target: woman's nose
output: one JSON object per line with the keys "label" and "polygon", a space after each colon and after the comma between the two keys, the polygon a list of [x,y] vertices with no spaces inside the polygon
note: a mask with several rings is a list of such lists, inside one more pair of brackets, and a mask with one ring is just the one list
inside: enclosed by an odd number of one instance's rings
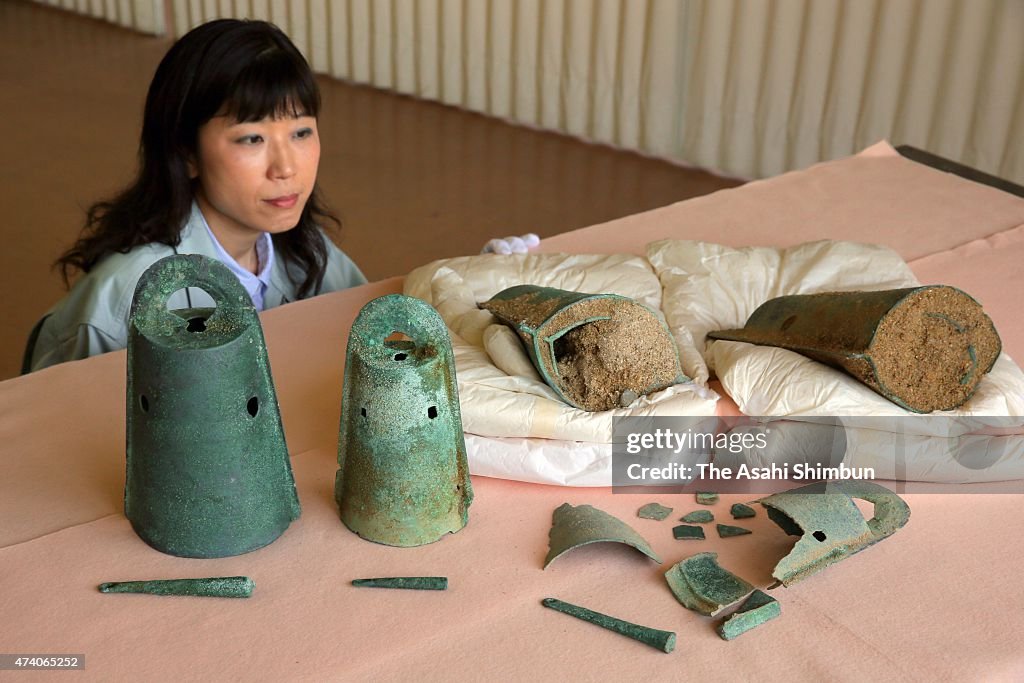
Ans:
{"label": "woman's nose", "polygon": [[295,161],[294,152],[286,142],[276,142],[271,145],[269,164],[268,169],[268,176],[272,179],[281,179],[288,178],[295,175]]}

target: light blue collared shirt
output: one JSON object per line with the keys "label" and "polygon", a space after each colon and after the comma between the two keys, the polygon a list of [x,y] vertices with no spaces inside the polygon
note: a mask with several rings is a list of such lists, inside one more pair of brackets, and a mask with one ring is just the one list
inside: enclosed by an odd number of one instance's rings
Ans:
{"label": "light blue collared shirt", "polygon": [[199,212],[202,222],[213,243],[217,259],[223,263],[239,280],[248,293],[257,311],[264,311],[264,297],[270,282],[274,256],[273,240],[268,232],[261,233],[256,243],[257,257],[260,271],[257,275],[244,268],[226,251],[210,228],[204,216]]}

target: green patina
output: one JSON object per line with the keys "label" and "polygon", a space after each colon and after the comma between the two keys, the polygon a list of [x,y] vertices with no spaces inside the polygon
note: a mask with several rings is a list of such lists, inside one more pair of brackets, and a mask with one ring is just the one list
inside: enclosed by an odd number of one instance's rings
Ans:
{"label": "green patina", "polygon": [[[813,484],[766,497],[760,501],[769,515],[787,534],[801,536],[790,553],[777,564],[772,575],[787,586],[805,578],[890,536],[907,523],[910,516],[909,507],[898,495],[875,483],[864,481],[844,481]],[[862,499],[875,504],[874,518],[866,521],[852,498]]]}
{"label": "green patina", "polygon": [[696,492],[696,503],[704,505],[712,505],[719,501],[719,495],[715,492]]}
{"label": "green patina", "polygon": [[251,596],[256,584],[248,577],[240,576],[222,577],[158,580],[117,582],[102,583],[98,590],[103,593],[129,593],[171,596],[217,597],[234,598],[247,598]]}
{"label": "green patina", "polygon": [[557,508],[553,514],[552,526],[549,532],[549,550],[544,563],[544,569],[558,557],[566,552],[585,545],[601,542],[613,542],[622,543],[635,548],[660,564],[660,558],[642,536],[619,519],[603,511],[588,505],[573,506],[566,503]]}
{"label": "green patina", "polygon": [[733,518],[736,519],[750,518],[755,517],[756,513],[752,507],[741,503],[732,504],[730,511]]}
{"label": "green patina", "polygon": [[719,566],[717,562],[717,553],[706,552],[697,554],[671,567],[665,574],[666,580],[677,600],[687,608],[708,616],[714,616],[726,607],[737,602],[753,590],[753,586],[744,580]]}
{"label": "green patina", "polygon": [[[218,261],[197,255],[175,255],[158,261],[143,274],[134,293],[128,332],[125,514],[140,537],[157,550],[177,556],[207,558],[230,556],[254,550],[272,542],[301,514],[261,325],[251,299],[236,277]],[[166,304],[173,293],[185,287],[202,289],[214,299],[216,307],[169,311]]]}
{"label": "green patina", "polygon": [[396,294],[377,298],[362,308],[350,330],[346,357],[335,490],[341,520],[350,529],[365,539],[388,545],[408,547],[431,543],[462,529],[468,523],[468,510],[473,498],[460,413],[454,359],[447,330],[436,310],[420,299]]}
{"label": "green patina", "polygon": [[356,579],[352,581],[352,585],[358,587],[427,590],[446,590],[448,586],[448,577],[382,577],[378,578]]}
{"label": "green patina", "polygon": [[682,517],[680,521],[691,523],[707,523],[715,520],[712,512],[707,510],[695,510]]}
{"label": "green patina", "polygon": [[671,513],[673,509],[662,505],[658,503],[650,503],[641,507],[637,513],[638,517],[648,519],[652,519],[657,521],[661,521],[667,518]]}
{"label": "green patina", "polygon": [[741,527],[722,524],[717,524],[716,526],[719,537],[724,538],[752,534],[751,530]]}
{"label": "green patina", "polygon": [[781,615],[781,609],[778,601],[760,590],[755,590],[740,606],[734,613],[722,621],[715,629],[724,640],[732,640],[745,633]]}
{"label": "green patina", "polygon": [[677,540],[705,540],[704,528],[698,526],[684,525],[679,525],[673,528],[673,537]]}
{"label": "green patina", "polygon": [[673,652],[676,642],[676,633],[652,628],[639,625],[613,617],[582,607],[553,598],[546,598],[542,600],[542,605],[628,637],[667,653]]}

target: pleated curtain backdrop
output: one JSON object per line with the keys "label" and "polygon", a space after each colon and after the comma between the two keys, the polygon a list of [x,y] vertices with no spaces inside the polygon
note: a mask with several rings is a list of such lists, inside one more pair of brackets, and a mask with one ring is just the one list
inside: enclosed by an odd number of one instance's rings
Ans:
{"label": "pleated curtain backdrop", "polygon": [[176,36],[218,15],[270,19],[287,31],[317,70],[342,79],[450,104],[516,122],[745,177],[764,177],[854,152],[882,138],[915,146],[1024,184],[1024,0],[294,0],[170,0],[170,15]]}
{"label": "pleated curtain backdrop", "polygon": [[160,35],[166,33],[164,0],[33,0],[37,3],[56,7],[106,21],[145,33]]}

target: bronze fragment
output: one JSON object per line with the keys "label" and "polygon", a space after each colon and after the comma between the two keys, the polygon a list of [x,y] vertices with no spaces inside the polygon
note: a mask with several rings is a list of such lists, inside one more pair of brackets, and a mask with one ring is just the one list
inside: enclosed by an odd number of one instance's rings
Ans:
{"label": "bronze fragment", "polygon": [[552,598],[546,598],[541,602],[544,606],[626,636],[667,653],[673,652],[676,642],[676,633],[642,626]]}
{"label": "bronze fragment", "polygon": [[180,596],[246,598],[251,597],[255,584],[249,577],[241,576],[223,577],[116,582],[101,583],[98,590],[103,593],[133,593],[166,596]]}
{"label": "bronze fragment", "polygon": [[422,590],[446,590],[448,586],[448,577],[382,577],[380,578],[353,579],[352,586],[360,587],[405,589]]}
{"label": "bronze fragment", "polygon": [[544,569],[561,555],[576,548],[593,543],[604,542],[622,543],[635,548],[656,562],[662,561],[643,537],[619,519],[603,511],[588,505],[573,506],[566,503],[556,509],[553,514],[552,526],[549,532],[549,551],[544,563]]}
{"label": "bronze fragment", "polygon": [[707,337],[785,348],[842,370],[901,407],[920,413],[957,408],[970,398],[984,375],[990,371],[1001,351],[1001,341],[995,327],[978,302],[957,288],[938,285],[882,291],[834,292],[780,297],[767,301],[754,311],[742,329],[711,331]]}
{"label": "bronze fragment", "polygon": [[[772,575],[787,586],[803,579],[890,536],[906,524],[910,516],[909,506],[897,495],[879,484],[865,481],[844,481],[813,484],[766,497],[760,501],[771,519],[790,535],[801,536],[790,553],[777,564]],[[852,498],[865,500],[874,504],[874,517],[866,522]]]}
{"label": "bronze fragment", "polygon": [[690,609],[707,616],[714,616],[728,606],[737,602],[753,590],[753,586],[746,581],[719,566],[717,562],[717,553],[707,552],[697,554],[671,567],[664,575],[674,595],[681,604]]}

